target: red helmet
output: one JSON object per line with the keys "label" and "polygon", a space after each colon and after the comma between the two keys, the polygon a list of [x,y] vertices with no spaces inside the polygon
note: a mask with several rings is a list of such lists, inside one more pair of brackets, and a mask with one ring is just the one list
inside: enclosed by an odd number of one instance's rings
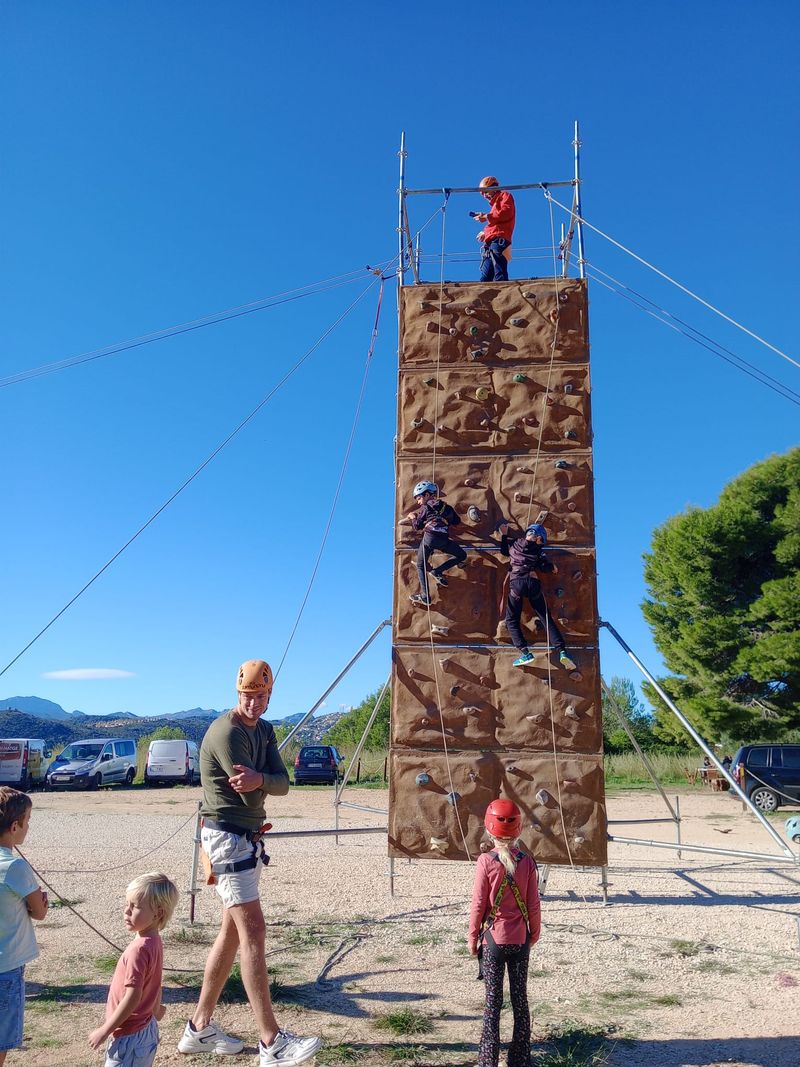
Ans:
{"label": "red helmet", "polygon": [[507,799],[499,798],[492,801],[487,808],[484,819],[485,828],[492,837],[512,840],[519,836],[521,828],[521,812],[515,803]]}

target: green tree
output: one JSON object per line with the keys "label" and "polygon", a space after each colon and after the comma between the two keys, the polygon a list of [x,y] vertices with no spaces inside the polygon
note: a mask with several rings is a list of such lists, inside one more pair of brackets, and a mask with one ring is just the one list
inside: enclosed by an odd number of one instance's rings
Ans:
{"label": "green tree", "polygon": [[[376,689],[365,698],[361,703],[339,719],[325,734],[324,740],[339,747],[352,746],[359,741],[380,695],[380,689]],[[390,690],[387,689],[367,741],[367,749],[381,749],[389,747]]]}
{"label": "green tree", "polygon": [[[725,487],[717,504],[706,509],[692,508],[672,518],[654,532],[651,552],[645,555],[645,576],[649,595],[642,607],[671,676],[659,681],[699,730],[710,738],[724,733],[747,740],[780,736],[788,729],[800,727],[800,448],[757,464]],[[682,731],[651,687],[644,688],[656,712],[658,734],[667,739],[682,736]]]}
{"label": "green tree", "polygon": [[659,741],[653,731],[653,715],[639,698],[634,683],[629,679],[615,675],[607,685],[613,699],[607,696],[604,689],[601,696],[603,727],[604,749],[607,753],[614,754],[633,750],[633,746],[627,734],[621,725],[613,704],[619,706],[629,723],[640,747],[645,750],[653,748]]}
{"label": "green tree", "polygon": [[186,735],[184,731],[178,727],[168,726],[161,726],[149,734],[144,736],[139,739],[138,745],[146,751],[150,743],[157,740],[182,740],[186,739]]}

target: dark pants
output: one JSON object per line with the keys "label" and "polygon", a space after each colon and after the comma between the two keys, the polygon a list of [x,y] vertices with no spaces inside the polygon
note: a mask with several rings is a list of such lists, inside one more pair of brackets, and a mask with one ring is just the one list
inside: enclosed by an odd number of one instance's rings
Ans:
{"label": "dark pants", "polygon": [[510,243],[504,238],[497,238],[488,242],[484,242],[482,246],[480,269],[480,281],[508,281],[508,263],[503,253]]}
{"label": "dark pants", "polygon": [[533,609],[545,628],[545,636],[548,643],[560,651],[565,648],[564,638],[548,611],[539,580],[532,576],[519,578],[511,578],[510,582],[505,620],[508,632],[515,647],[521,650],[527,649],[528,645],[521,628],[520,621],[525,598],[528,599]]}
{"label": "dark pants", "polygon": [[421,590],[424,596],[429,596],[427,577],[427,566],[430,555],[434,551],[441,551],[452,557],[435,569],[436,573],[441,574],[452,567],[464,562],[466,558],[466,553],[463,548],[444,533],[425,532],[417,553],[417,568]]}
{"label": "dark pants", "polygon": [[508,970],[510,996],[514,1019],[512,1040],[509,1046],[507,1058],[507,1067],[528,1067],[530,1059],[531,1026],[527,994],[527,979],[530,949],[529,944],[515,945],[497,945],[490,941],[491,935],[487,933],[483,953],[483,969],[486,997],[483,1025],[476,1067],[497,1067],[500,1049],[499,1025],[503,996],[504,970]]}

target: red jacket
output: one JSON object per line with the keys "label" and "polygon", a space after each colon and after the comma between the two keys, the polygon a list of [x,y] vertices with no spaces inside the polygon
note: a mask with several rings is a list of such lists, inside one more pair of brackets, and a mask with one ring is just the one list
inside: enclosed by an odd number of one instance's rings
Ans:
{"label": "red jacket", "polygon": [[503,237],[511,244],[515,221],[515,204],[513,196],[508,192],[498,192],[490,201],[491,206],[482,236],[484,242],[497,238]]}
{"label": "red jacket", "polygon": [[[505,867],[493,853],[483,853],[477,861],[469,927],[469,939],[477,942],[482,921],[488,915],[506,874]],[[514,850],[518,861],[513,878],[528,909],[532,944],[538,941],[541,930],[541,913],[536,865],[529,856]],[[491,929],[493,939],[498,944],[523,944],[526,939],[525,923],[513,892],[507,887]]]}

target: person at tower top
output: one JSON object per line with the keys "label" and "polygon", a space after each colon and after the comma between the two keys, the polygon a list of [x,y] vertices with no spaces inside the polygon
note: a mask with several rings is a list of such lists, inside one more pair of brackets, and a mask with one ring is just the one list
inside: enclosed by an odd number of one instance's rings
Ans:
{"label": "person at tower top", "polygon": [[509,537],[509,523],[503,523],[498,527],[502,536],[500,550],[502,555],[510,558],[510,578],[505,623],[513,644],[521,653],[512,665],[522,667],[533,663],[534,659],[521,628],[521,616],[525,598],[529,600],[534,611],[544,627],[547,644],[558,650],[560,665],[568,670],[576,670],[576,665],[566,651],[564,638],[549,612],[536,572],[552,572],[557,569],[542,551],[547,539],[546,529],[539,523],[530,524],[523,535]]}
{"label": "person at tower top", "polygon": [[489,212],[478,212],[473,215],[480,222],[485,223],[484,229],[476,236],[481,245],[480,281],[508,281],[508,264],[511,254],[511,246],[515,220],[515,202],[511,193],[500,189],[498,179],[493,176],[485,176],[480,183],[481,194],[490,204]]}

